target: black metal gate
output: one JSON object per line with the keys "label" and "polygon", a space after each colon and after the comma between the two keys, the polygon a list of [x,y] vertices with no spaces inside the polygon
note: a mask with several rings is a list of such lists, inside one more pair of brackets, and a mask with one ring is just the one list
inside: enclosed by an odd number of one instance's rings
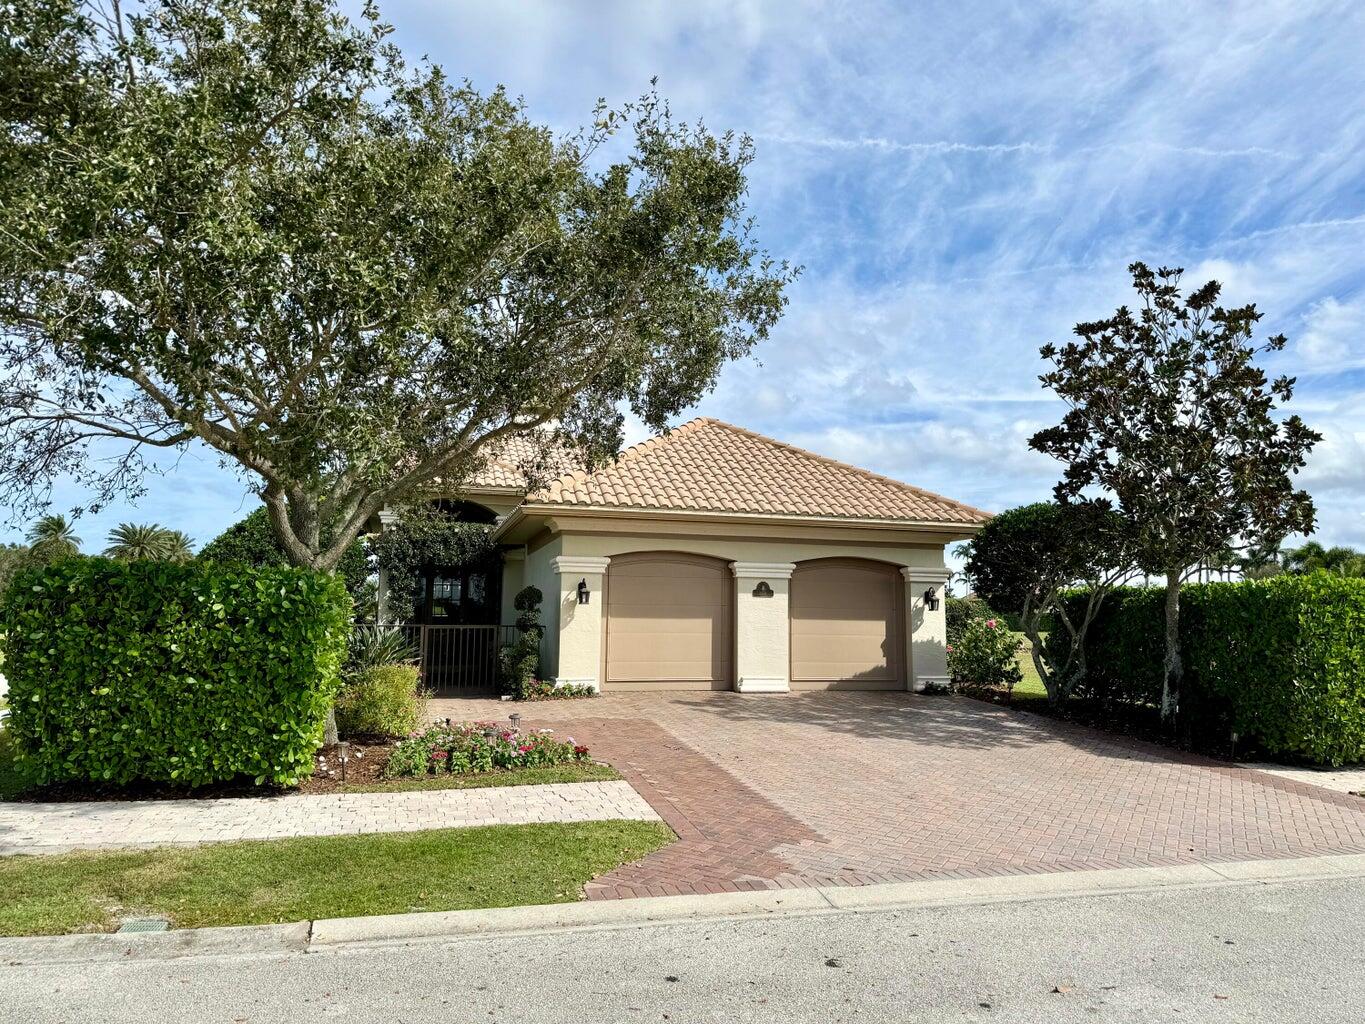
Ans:
{"label": "black metal gate", "polygon": [[517,632],[514,626],[488,625],[445,625],[397,624],[386,628],[402,631],[417,655],[423,688],[437,696],[463,696],[494,693],[499,688],[499,649],[513,641]]}

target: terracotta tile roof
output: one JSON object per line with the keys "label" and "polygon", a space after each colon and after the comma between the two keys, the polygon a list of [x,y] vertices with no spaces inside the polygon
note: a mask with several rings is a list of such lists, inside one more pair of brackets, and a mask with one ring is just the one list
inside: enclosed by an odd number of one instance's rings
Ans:
{"label": "terracotta tile roof", "polygon": [[466,486],[470,488],[504,488],[524,491],[527,487],[528,472],[536,467],[537,461],[543,458],[544,464],[538,475],[543,480],[574,471],[582,465],[565,450],[553,450],[545,454],[534,440],[522,435],[514,435],[498,445],[485,466],[470,477]]}
{"label": "terracotta tile roof", "polygon": [[565,475],[526,499],[534,503],[607,507],[975,524],[983,523],[991,514],[967,505],[710,418],[700,418],[625,450],[613,464],[593,472],[579,470]]}

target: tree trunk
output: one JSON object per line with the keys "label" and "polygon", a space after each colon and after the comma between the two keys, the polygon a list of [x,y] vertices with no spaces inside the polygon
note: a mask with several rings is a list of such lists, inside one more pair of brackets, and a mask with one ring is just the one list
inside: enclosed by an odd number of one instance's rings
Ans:
{"label": "tree trunk", "polygon": [[325,746],[332,746],[338,743],[339,736],[334,707],[329,707],[326,716],[324,730],[324,740],[323,742]]}
{"label": "tree trunk", "polygon": [[1167,575],[1165,599],[1165,638],[1164,675],[1161,705],[1161,722],[1168,727],[1173,724],[1178,709],[1183,670],[1179,646],[1179,601],[1183,570],[1171,570]]}

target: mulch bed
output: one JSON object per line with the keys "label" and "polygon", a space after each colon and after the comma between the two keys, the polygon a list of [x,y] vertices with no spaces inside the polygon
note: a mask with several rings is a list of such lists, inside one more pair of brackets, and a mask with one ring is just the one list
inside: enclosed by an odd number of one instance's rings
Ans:
{"label": "mulch bed", "polygon": [[1206,756],[1229,761],[1243,761],[1265,759],[1250,743],[1234,750],[1229,744],[1195,745],[1180,742],[1162,725],[1157,707],[1104,706],[1074,697],[1060,707],[1055,707],[1044,699],[1010,699],[1005,688],[959,683],[958,692],[976,699],[1066,722],[1072,723],[1179,750],[1194,750]]}
{"label": "mulch bed", "polygon": [[[15,798],[24,802],[79,802],[102,801],[208,799],[231,797],[249,797],[264,798],[289,794],[319,795],[343,790],[339,747],[329,746],[319,750],[317,757],[318,766],[313,775],[298,787],[255,786],[249,778],[191,788],[165,783],[141,782],[121,786],[86,782],[59,783],[30,790]],[[370,738],[352,741],[345,773],[346,783],[371,785],[384,782],[383,774],[395,742]]]}

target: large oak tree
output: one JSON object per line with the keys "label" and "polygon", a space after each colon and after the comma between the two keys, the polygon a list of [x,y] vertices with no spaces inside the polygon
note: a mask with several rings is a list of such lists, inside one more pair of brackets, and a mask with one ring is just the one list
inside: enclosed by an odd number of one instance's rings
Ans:
{"label": "large oak tree", "polygon": [[1077,341],[1043,347],[1041,353],[1054,367],[1039,378],[1069,406],[1060,424],[1034,434],[1030,446],[1065,462],[1064,477],[1054,490],[1060,502],[1079,502],[1104,494],[1115,498],[1140,570],[1166,576],[1165,657],[1161,718],[1169,723],[1177,713],[1183,668],[1178,643],[1180,585],[1202,566],[1224,564],[1237,550],[1274,548],[1288,533],[1313,531],[1315,512],[1312,500],[1292,479],[1319,437],[1295,415],[1277,417],[1276,407],[1292,398],[1294,379],[1282,376],[1271,382],[1255,361],[1258,354],[1282,350],[1287,339],[1278,334],[1257,345],[1252,336],[1262,315],[1254,305],[1226,309],[1219,304],[1220,284],[1214,280],[1182,297],[1179,268],[1152,270],[1140,262],[1129,267],[1141,305],[1136,311],[1121,306],[1111,318],[1076,325]]}
{"label": "large oak tree", "polygon": [[754,242],[744,206],[751,142],[676,123],[654,93],[615,112],[600,106],[582,131],[558,137],[500,89],[484,95],[429,65],[407,66],[372,6],[353,24],[331,0],[144,0],[132,15],[115,0],[12,0],[0,5],[0,499],[21,515],[47,502],[53,477],[70,473],[92,489],[91,507],[140,490],[148,452],[202,442],[255,483],[280,542],[294,563],[329,570],[376,511],[453,490],[510,434],[575,444],[597,460],[620,449],[623,405],[657,429],[712,387],[722,364],[747,353],[779,319],[792,269],[769,259]]}

